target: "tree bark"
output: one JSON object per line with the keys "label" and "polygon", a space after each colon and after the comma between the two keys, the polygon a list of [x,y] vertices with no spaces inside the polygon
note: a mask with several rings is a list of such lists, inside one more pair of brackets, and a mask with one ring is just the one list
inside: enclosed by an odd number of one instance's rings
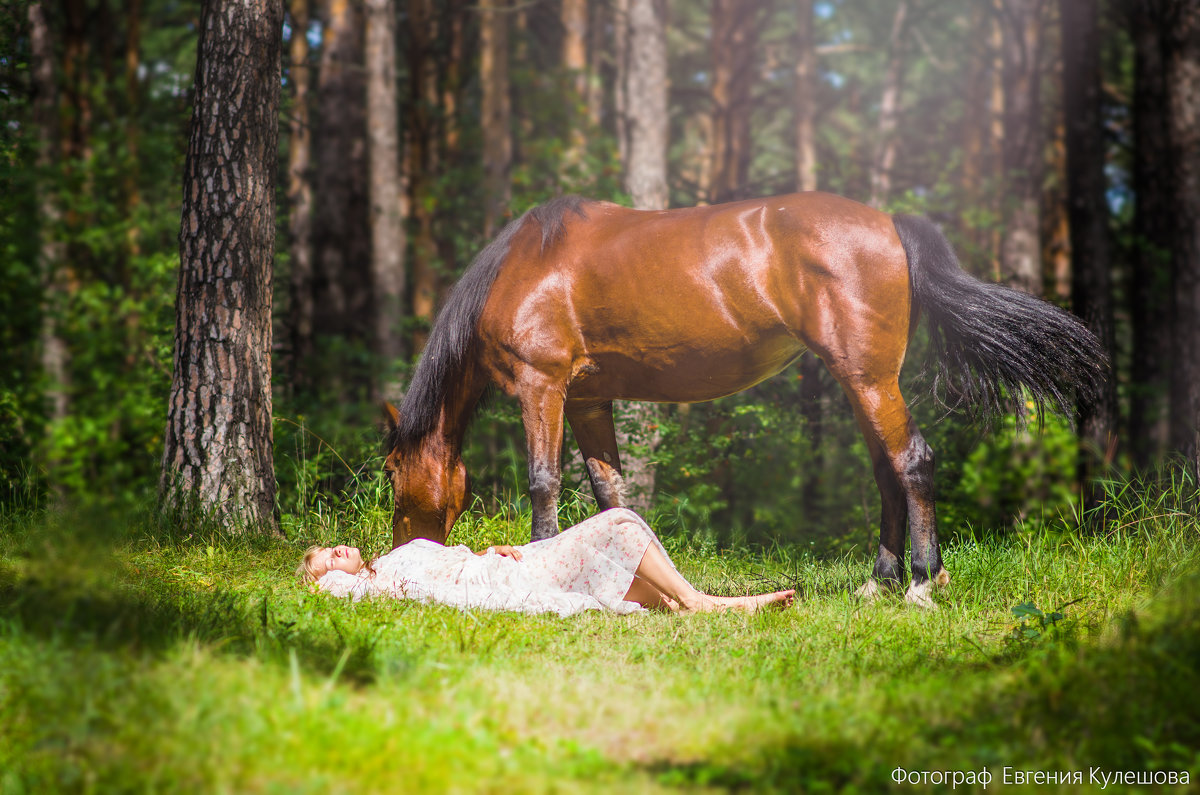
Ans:
{"label": "tree bark", "polygon": [[757,30],[757,4],[738,0],[712,0],[711,49],[712,77],[710,85],[711,116],[711,163],[707,171],[710,182],[705,192],[708,202],[722,202],[739,197],[747,182],[751,152],[750,123]]}
{"label": "tree bark", "polygon": [[796,59],[794,71],[793,105],[795,136],[795,161],[796,177],[795,190],[800,191],[813,191],[818,189],[815,135],[817,65],[816,59],[813,0],[795,0],[795,12],[797,20]]}
{"label": "tree bark", "polygon": [[[628,0],[628,57],[626,95],[627,99],[628,159],[626,163],[626,187],[638,209],[665,210],[670,202],[667,178],[668,88],[666,27],[666,3],[662,0]],[[628,489],[630,507],[644,513],[652,507],[655,477],[652,461],[654,451],[660,439],[658,405],[650,403],[630,403],[616,402],[615,409],[618,443],[622,450],[622,470]]]}
{"label": "tree bark", "polygon": [[366,0],[367,117],[371,246],[371,271],[373,295],[372,352],[378,361],[372,381],[372,399],[399,394],[400,386],[396,379],[398,361],[402,353],[401,323],[403,315],[405,284],[404,260],[405,238],[401,212],[399,126],[397,102],[395,6],[393,0]]}
{"label": "tree bark", "polygon": [[560,17],[563,29],[561,63],[570,85],[573,110],[569,117],[570,125],[568,145],[563,155],[561,173],[566,176],[567,184],[585,177],[582,172],[587,143],[584,121],[587,117],[588,103],[588,63],[587,58],[588,0],[562,0]]}
{"label": "tree bark", "polygon": [[1043,0],[1002,0],[1004,79],[1004,150],[1005,194],[1008,204],[1001,247],[1001,279],[1010,286],[1039,296],[1042,291],[1042,268],[1040,260],[1040,197],[1042,173],[1043,126],[1041,122],[1040,81],[1041,33]]}
{"label": "tree bark", "polygon": [[900,0],[894,13],[888,47],[888,64],[880,104],[876,145],[870,177],[871,191],[868,203],[874,208],[882,208],[887,201],[891,190],[892,173],[896,156],[896,138],[895,133],[899,118],[900,98],[905,66],[905,44],[908,22],[908,0]]}
{"label": "tree bark", "polygon": [[194,105],[184,179],[173,376],[169,402],[161,485],[168,502],[195,505],[240,529],[274,529],[275,484],[272,460],[271,321],[275,195],[283,0],[210,0],[203,4],[197,61]]}
{"label": "tree bark", "polygon": [[1134,47],[1133,148],[1133,187],[1135,205],[1129,301],[1133,340],[1130,383],[1129,446],[1134,463],[1142,469],[1150,466],[1166,448],[1168,435],[1167,382],[1172,297],[1169,291],[1173,227],[1171,150],[1166,75],[1166,24],[1160,0],[1133,0],[1126,4],[1126,23],[1132,34]]}
{"label": "tree bark", "polygon": [[1200,313],[1200,0],[1173,0],[1165,34],[1168,44],[1167,77],[1170,147],[1174,178],[1172,293],[1175,299],[1172,316],[1169,438],[1171,448],[1180,454],[1195,475],[1200,478]]}
{"label": "tree bark", "polygon": [[974,257],[986,256],[990,261],[989,275],[999,279],[998,253],[1000,246],[997,225],[994,220],[1000,206],[996,198],[998,179],[1002,162],[1003,128],[1003,89],[1001,57],[1001,31],[993,9],[986,4],[973,4],[970,27],[971,37],[978,45],[971,55],[967,70],[964,98],[966,104],[963,120],[963,166],[961,172],[961,183],[965,205],[971,212],[962,216],[959,221],[965,237],[973,243]]}
{"label": "tree bark", "polygon": [[628,91],[630,81],[629,70],[629,8],[630,0],[613,0],[613,57],[616,65],[613,92],[613,109],[619,161],[623,164],[629,164],[629,114]]}
{"label": "tree bark", "polygon": [[312,82],[307,33],[310,22],[310,0],[291,0],[292,33],[290,43],[290,80],[293,90],[293,100],[289,125],[287,198],[290,260],[288,329],[290,382],[293,389],[309,387],[308,371],[313,353],[314,314],[312,224],[313,217],[311,103],[310,90]]}
{"label": "tree bark", "polygon": [[314,139],[316,158],[313,228],[314,296],[313,330],[318,359],[328,372],[321,373],[326,389],[347,398],[371,382],[369,371],[339,353],[339,346],[371,339],[373,309],[367,163],[363,6],[356,0],[326,0],[323,10],[324,33],[317,90],[318,116]]}
{"label": "tree bark", "polygon": [[31,72],[34,92],[33,115],[39,141],[37,160],[40,251],[40,264],[44,293],[40,336],[42,369],[46,379],[45,395],[49,421],[54,422],[65,418],[69,413],[68,368],[69,352],[59,331],[58,318],[71,280],[66,272],[65,248],[59,239],[62,213],[49,178],[50,171],[59,158],[59,119],[57,111],[58,92],[54,69],[55,59],[51,33],[43,2],[32,2],[28,8],[31,54]]}
{"label": "tree bark", "polygon": [[[1067,191],[1071,254],[1073,308],[1103,344],[1111,361],[1115,362],[1115,339],[1110,274],[1111,260],[1108,233],[1108,207],[1106,199],[1105,150],[1101,82],[1099,12],[1096,0],[1060,0],[1063,60],[1063,86],[1067,172]],[[1078,406],[1079,429],[1082,441],[1078,463],[1078,478],[1085,491],[1085,504],[1097,502],[1099,495],[1088,486],[1101,467],[1111,459],[1117,423],[1116,378],[1109,378],[1097,406]]]}
{"label": "tree bark", "polygon": [[629,0],[629,61],[626,90],[629,149],[626,165],[626,186],[632,197],[635,207],[643,209],[667,209],[669,202],[667,175],[668,85],[666,34],[666,3],[662,0]]}
{"label": "tree bark", "polygon": [[511,198],[509,176],[513,155],[513,145],[511,131],[511,100],[509,92],[508,59],[508,25],[507,0],[482,0],[480,77],[483,90],[482,109],[484,136],[484,231],[487,238],[492,237],[499,228]]}

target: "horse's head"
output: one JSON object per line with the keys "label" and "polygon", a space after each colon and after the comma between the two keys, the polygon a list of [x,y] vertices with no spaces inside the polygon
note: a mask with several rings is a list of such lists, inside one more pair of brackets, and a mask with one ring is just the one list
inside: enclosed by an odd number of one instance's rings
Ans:
{"label": "horse's head", "polygon": [[[394,489],[393,548],[416,538],[427,538],[444,544],[453,525],[465,507],[468,489],[468,475],[460,456],[445,441],[442,433],[432,433],[410,450],[393,445],[386,456],[384,467]],[[394,431],[399,421],[399,412],[390,404],[384,404],[384,415],[389,431]]]}

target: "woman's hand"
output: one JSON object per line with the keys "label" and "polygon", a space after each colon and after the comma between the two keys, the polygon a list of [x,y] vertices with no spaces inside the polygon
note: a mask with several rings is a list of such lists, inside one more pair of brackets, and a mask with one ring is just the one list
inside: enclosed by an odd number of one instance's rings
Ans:
{"label": "woman's hand", "polygon": [[511,557],[517,561],[522,560],[523,555],[519,549],[510,545],[495,545],[489,547],[485,550],[475,553],[479,557],[493,552],[505,557]]}

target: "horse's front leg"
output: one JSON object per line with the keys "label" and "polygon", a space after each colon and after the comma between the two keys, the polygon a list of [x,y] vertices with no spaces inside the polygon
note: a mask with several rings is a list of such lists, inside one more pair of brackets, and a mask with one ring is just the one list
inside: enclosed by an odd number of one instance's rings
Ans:
{"label": "horse's front leg", "polygon": [[547,385],[529,391],[520,398],[523,422],[526,434],[529,470],[529,483],[532,512],[531,542],[552,537],[558,533],[557,502],[561,484],[561,458],[564,424],[564,400],[562,391]]}

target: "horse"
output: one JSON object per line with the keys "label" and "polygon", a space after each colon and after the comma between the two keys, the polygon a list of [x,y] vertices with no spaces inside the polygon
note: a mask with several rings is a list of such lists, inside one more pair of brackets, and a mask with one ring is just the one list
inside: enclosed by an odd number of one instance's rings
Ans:
{"label": "horse", "polygon": [[887,214],[835,194],[805,193],[662,211],[644,211],[567,195],[537,206],[506,225],[466,270],[439,313],[399,409],[385,403],[387,473],[394,490],[393,545],[423,536],[443,543],[466,504],[469,482],[460,454],[465,430],[484,392],[493,386],[519,402],[526,437],[533,541],[556,535],[565,419],[573,431],[601,510],[621,504],[620,461],[613,421],[613,400],[697,403],[738,393],[783,370],[807,350],[819,356],[845,391],[867,446],[882,504],[878,550],[871,576],[859,591],[864,597],[900,587],[907,531],[911,538],[909,601],[930,607],[933,585],[948,585],[937,536],[933,453],[913,420],[898,382],[908,345],[922,316],[929,327],[935,371],[932,388],[944,402],[992,418],[1030,396],[1039,412],[1048,407],[1071,417],[1076,399],[1085,405],[1098,399],[1108,363],[1101,344],[1078,318],[1040,299],[966,274],[945,236],[925,217]]}

